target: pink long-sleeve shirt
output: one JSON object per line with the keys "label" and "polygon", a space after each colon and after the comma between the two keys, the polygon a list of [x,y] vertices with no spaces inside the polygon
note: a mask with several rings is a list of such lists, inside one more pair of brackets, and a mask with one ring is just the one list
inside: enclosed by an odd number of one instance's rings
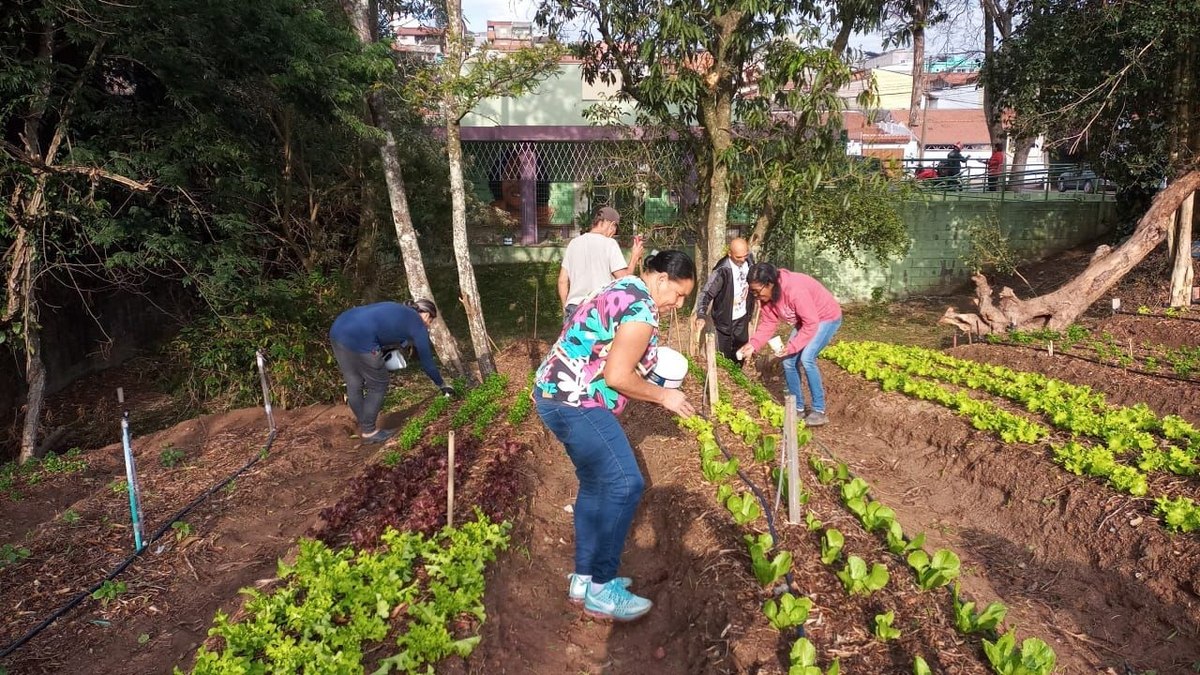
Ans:
{"label": "pink long-sleeve shirt", "polygon": [[748,342],[756,351],[762,348],[775,333],[780,321],[785,321],[796,327],[798,333],[785,345],[784,354],[789,355],[799,353],[814,337],[820,322],[839,319],[843,315],[840,306],[832,294],[818,281],[809,275],[780,269],[779,275],[780,297],[776,302],[760,303],[761,313],[758,329]]}

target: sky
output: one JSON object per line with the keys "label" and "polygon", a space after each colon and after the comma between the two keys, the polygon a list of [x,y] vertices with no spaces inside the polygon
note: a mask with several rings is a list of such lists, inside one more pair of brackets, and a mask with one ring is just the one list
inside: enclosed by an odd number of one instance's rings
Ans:
{"label": "sky", "polygon": [[[979,49],[982,37],[981,16],[976,3],[963,3],[967,9],[959,15],[951,17],[951,21],[931,30],[927,43],[927,53],[954,52]],[[533,19],[537,4],[534,0],[462,0],[464,16],[471,32],[484,32],[488,20],[503,21],[524,21]],[[882,35],[855,35],[851,40],[852,48],[881,52]]]}

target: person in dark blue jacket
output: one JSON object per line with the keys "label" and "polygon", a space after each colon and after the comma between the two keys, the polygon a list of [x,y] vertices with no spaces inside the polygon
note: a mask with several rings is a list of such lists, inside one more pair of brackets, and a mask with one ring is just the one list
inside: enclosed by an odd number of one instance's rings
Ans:
{"label": "person in dark blue jacket", "polygon": [[404,345],[414,348],[424,371],[446,396],[452,395],[454,390],[445,384],[434,361],[428,326],[439,315],[436,305],[428,299],[419,299],[411,303],[381,302],[352,308],[337,316],[330,330],[333,352],[346,383],[347,400],[358,421],[361,437],[367,443],[383,443],[395,434],[395,430],[377,429],[376,424],[389,384],[389,373],[384,364],[384,352]]}

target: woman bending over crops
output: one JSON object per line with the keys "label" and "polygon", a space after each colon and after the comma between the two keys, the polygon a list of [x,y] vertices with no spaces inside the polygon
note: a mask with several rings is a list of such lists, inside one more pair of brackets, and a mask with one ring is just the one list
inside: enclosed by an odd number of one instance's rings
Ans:
{"label": "woman bending over crops", "polygon": [[[819,353],[828,343],[841,324],[842,314],[840,306],[834,297],[819,281],[808,275],[779,269],[768,263],[757,263],[750,268],[748,278],[749,294],[758,299],[761,307],[760,322],[753,338],[737,352],[740,359],[747,358],[770,341],[781,321],[787,321],[793,328],[787,343],[774,352],[781,359],[788,391],[795,397],[798,412],[809,427],[827,424],[825,392],[816,359]],[[801,386],[800,369],[804,371],[812,404],[807,406]]]}
{"label": "woman bending over crops", "polygon": [[575,571],[569,577],[568,599],[583,604],[585,613],[597,619],[630,621],[648,613],[653,602],[630,592],[631,579],[616,576],[625,541],[645,485],[629,442],[617,418],[630,398],[656,403],[681,417],[695,413],[681,390],[661,387],[643,378],[657,362],[659,311],[679,307],[694,288],[695,263],[684,252],[667,250],[647,258],[640,276],[626,276],[608,284],[581,302],[536,373],[533,395],[540,418],[562,443],[574,465],[580,486],[574,507]]}

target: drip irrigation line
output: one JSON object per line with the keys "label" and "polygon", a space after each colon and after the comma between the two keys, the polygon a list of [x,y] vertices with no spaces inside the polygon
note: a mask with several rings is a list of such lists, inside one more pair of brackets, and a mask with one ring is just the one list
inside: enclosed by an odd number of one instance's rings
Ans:
{"label": "drip irrigation line", "polygon": [[[1166,373],[1156,373],[1139,369],[1123,367],[1126,372],[1157,378],[1194,384],[1200,384],[1200,380]],[[1056,351],[1053,355],[1059,355],[1110,368],[1120,367],[1116,364],[1106,363],[1097,359],[1062,351]],[[1001,342],[991,343],[991,345],[1021,349],[1027,349],[1042,353],[1049,353],[1047,349],[1043,349],[1033,345],[1024,345]]]}
{"label": "drip irrigation line", "polygon": [[241,467],[221,481],[212,486],[178,511],[160,526],[143,545],[119,564],[102,579],[87,589],[79,593],[61,607],[45,618],[25,634],[0,650],[0,658],[6,657],[25,644],[58,619],[65,615],[107,582],[112,580],[127,568],[145,551],[167,531],[173,523],[177,522],[214,493],[224,487],[267,455],[277,435],[277,429],[272,429],[268,436],[266,445]]}

